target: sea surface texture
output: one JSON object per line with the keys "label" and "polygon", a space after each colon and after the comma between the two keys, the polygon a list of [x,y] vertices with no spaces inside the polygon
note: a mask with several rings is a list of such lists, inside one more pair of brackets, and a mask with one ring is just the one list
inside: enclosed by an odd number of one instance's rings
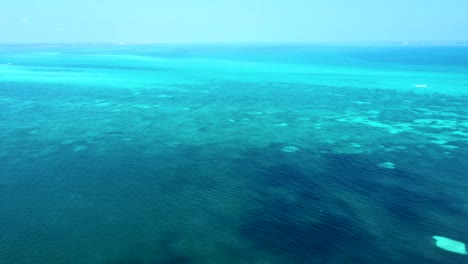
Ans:
{"label": "sea surface texture", "polygon": [[256,45],[37,45],[33,46],[0,46],[0,264],[195,264],[370,263],[453,264],[468,263],[468,255],[451,252],[436,246],[435,235],[468,244],[468,46],[340,46]]}

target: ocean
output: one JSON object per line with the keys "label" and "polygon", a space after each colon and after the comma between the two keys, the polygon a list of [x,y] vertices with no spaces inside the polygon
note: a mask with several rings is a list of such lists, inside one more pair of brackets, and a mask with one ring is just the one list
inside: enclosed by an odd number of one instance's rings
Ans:
{"label": "ocean", "polygon": [[437,247],[434,235],[468,244],[468,46],[244,44],[70,45],[0,45],[0,263],[5,264],[218,264],[231,263],[254,264],[299,263],[405,263],[452,264],[468,263],[468,256]]}

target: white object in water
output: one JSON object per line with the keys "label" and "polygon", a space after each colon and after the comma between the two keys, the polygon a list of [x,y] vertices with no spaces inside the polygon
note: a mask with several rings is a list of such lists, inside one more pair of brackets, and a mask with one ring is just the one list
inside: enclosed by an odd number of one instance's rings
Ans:
{"label": "white object in water", "polygon": [[464,255],[468,255],[465,244],[462,242],[458,241],[448,238],[440,236],[433,236],[432,238],[436,240],[436,246],[442,249],[447,251]]}
{"label": "white object in water", "polygon": [[278,123],[280,124],[275,124],[275,126],[280,127],[284,127],[289,125],[286,123]]}
{"label": "white object in water", "polygon": [[414,86],[418,88],[426,88],[427,86],[427,84],[415,84]]}
{"label": "white object in water", "polygon": [[289,153],[293,153],[299,150],[299,148],[295,146],[290,145],[288,146],[284,146],[281,150],[284,152]]}
{"label": "white object in water", "polygon": [[395,164],[391,162],[384,162],[379,164],[378,163],[378,167],[388,169],[395,169]]}

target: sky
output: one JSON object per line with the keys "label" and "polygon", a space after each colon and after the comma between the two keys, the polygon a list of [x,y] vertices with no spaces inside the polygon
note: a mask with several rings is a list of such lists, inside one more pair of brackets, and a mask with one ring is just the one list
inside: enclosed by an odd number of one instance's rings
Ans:
{"label": "sky", "polygon": [[226,42],[356,42],[379,41],[468,41],[468,0],[280,0],[154,0],[5,0],[0,6],[0,43],[161,43]]}

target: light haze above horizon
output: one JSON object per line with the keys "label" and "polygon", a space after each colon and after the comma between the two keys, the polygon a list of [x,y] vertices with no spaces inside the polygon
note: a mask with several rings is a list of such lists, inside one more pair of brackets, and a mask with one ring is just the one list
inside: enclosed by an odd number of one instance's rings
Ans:
{"label": "light haze above horizon", "polygon": [[434,41],[447,42],[468,40],[468,0],[420,0],[406,1],[402,0],[386,1],[364,0],[347,1],[343,0],[321,0],[317,1],[297,0],[282,1],[250,0],[227,1],[203,0],[194,1],[184,0],[161,1],[142,0],[128,1],[92,0],[70,1],[48,0],[19,0],[2,3],[0,11],[0,44],[21,43],[113,43],[118,42],[141,43],[182,43],[205,42],[353,42]]}

